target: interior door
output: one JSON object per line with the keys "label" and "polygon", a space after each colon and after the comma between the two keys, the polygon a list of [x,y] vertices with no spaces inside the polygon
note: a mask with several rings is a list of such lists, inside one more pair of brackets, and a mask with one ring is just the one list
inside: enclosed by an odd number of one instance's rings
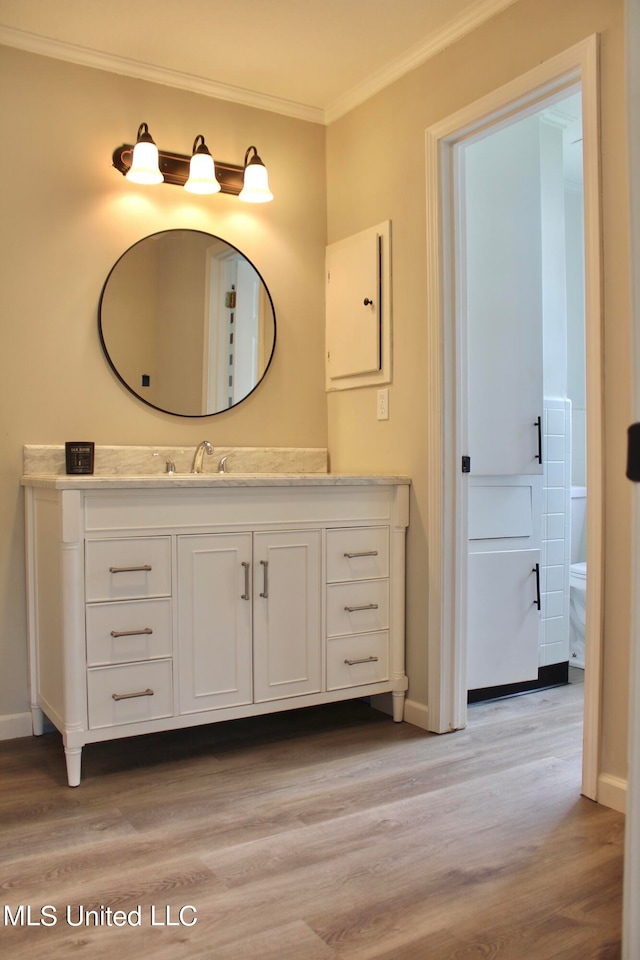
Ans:
{"label": "interior door", "polygon": [[466,339],[466,371],[464,453],[469,459],[460,466],[467,474],[468,561],[467,570],[467,651],[468,689],[479,689],[537,678],[540,615],[530,596],[532,571],[540,561],[542,490],[543,342],[543,310],[539,119],[532,116],[458,148],[460,203],[460,270],[458,281],[463,332]]}

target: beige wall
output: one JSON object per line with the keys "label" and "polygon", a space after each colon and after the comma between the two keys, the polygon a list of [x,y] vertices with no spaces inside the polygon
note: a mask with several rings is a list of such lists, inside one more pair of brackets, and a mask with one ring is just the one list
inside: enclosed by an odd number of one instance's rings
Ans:
{"label": "beige wall", "polygon": [[426,461],[427,428],[427,347],[425,255],[425,132],[426,128],[591,34],[601,34],[601,74],[605,372],[605,450],[606,493],[605,612],[602,771],[624,778],[626,770],[627,679],[630,620],[630,488],[624,477],[625,434],[630,418],[630,324],[628,300],[627,200],[626,193],[622,0],[522,0],[329,127],[327,135],[328,242],[333,242],[386,219],[392,219],[393,250],[394,368],[389,422],[376,422],[374,388],[330,394],[328,405],[332,470],[393,470],[413,476],[409,537],[407,602],[409,697],[424,704],[427,698],[427,563],[426,516],[429,479]]}
{"label": "beige wall", "polygon": [[[26,710],[23,503],[19,484],[22,444],[91,438],[100,443],[195,443],[206,436],[215,444],[325,445],[328,431],[332,470],[405,472],[413,477],[408,559],[408,663],[411,698],[426,703],[427,434],[424,129],[592,33],[601,34],[602,74],[606,516],[604,715],[602,747],[604,772],[626,776],[626,698],[630,597],[630,491],[624,479],[625,430],[630,418],[630,330],[628,296],[624,138],[622,0],[523,0],[329,127],[327,134],[328,241],[332,242],[388,218],[393,222],[394,319],[394,373],[388,422],[375,421],[375,388],[323,395],[323,265],[325,237],[324,129],[311,124],[0,47],[0,116],[3,144],[13,155],[0,182],[2,291],[0,370],[2,458],[0,472],[0,661],[0,716]],[[140,404],[117,382],[101,354],[96,331],[96,309],[101,286],[113,262],[131,243],[149,233],[172,227],[191,227],[220,235],[246,252],[270,286],[278,317],[278,340],[272,369],[256,393],[237,409],[209,420],[169,417]],[[191,199],[176,187],[132,188],[109,165],[113,147],[132,138],[143,119],[161,146],[187,153],[196,134],[203,133],[215,155],[239,163],[248,143],[256,143],[269,168],[275,203],[249,210],[233,198]]]}
{"label": "beige wall", "polygon": [[[60,443],[70,439],[92,439],[98,443],[194,444],[206,437],[215,445],[327,445],[323,360],[323,268],[326,233],[324,127],[2,47],[0,47],[0,121],[4,155],[0,194],[1,331],[0,364],[0,717],[27,710],[23,516],[23,498],[20,483],[23,443]],[[259,269],[273,296],[278,326],[276,353],[267,377],[251,397],[235,409],[213,418],[181,418],[156,412],[131,396],[115,377],[101,353],[97,330],[97,307],[102,285],[113,263],[129,245],[152,232],[173,227],[190,227],[219,235],[241,249]],[[196,134],[203,133],[215,157],[241,164],[246,147],[254,142],[268,167],[275,202],[255,208],[228,196],[193,198],[175,186],[134,187],[110,166],[114,147],[132,140],[144,120],[160,147],[188,154]]]}

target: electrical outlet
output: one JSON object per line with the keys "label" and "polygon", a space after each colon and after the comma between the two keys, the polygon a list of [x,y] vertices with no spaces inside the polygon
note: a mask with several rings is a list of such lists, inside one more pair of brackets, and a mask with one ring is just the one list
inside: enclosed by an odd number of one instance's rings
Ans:
{"label": "electrical outlet", "polygon": [[389,393],[388,388],[377,390],[377,420],[389,420]]}

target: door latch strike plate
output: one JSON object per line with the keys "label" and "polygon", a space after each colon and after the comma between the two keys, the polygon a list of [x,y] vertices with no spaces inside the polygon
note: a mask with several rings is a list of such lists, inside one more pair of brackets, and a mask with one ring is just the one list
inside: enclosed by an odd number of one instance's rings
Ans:
{"label": "door latch strike plate", "polygon": [[630,426],[628,430],[628,447],[626,477],[633,482],[640,482],[640,422]]}

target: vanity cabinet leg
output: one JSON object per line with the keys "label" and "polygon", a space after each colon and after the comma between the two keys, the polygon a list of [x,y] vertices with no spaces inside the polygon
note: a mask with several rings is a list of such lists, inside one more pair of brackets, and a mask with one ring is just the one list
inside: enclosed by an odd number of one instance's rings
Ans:
{"label": "vanity cabinet leg", "polygon": [[393,720],[396,722],[403,722],[404,710],[405,692],[393,692],[392,696],[393,712]]}
{"label": "vanity cabinet leg", "polygon": [[41,709],[36,705],[31,706],[33,736],[42,736],[44,731],[44,715]]}
{"label": "vanity cabinet leg", "polygon": [[65,756],[67,772],[68,786],[75,787],[79,785],[81,778],[81,763],[82,747],[70,748],[65,746]]}

